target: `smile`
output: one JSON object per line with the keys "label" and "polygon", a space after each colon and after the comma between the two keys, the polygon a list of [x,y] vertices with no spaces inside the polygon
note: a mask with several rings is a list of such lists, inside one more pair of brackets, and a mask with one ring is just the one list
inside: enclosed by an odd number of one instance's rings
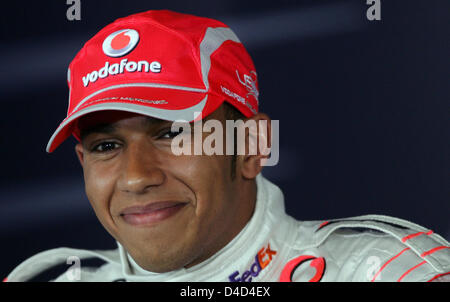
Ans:
{"label": "smile", "polygon": [[153,224],[160,222],[167,219],[172,216],[179,212],[187,203],[183,202],[165,201],[163,202],[156,202],[143,206],[135,206],[127,208],[120,214],[124,221],[129,224],[135,226],[139,226]]}

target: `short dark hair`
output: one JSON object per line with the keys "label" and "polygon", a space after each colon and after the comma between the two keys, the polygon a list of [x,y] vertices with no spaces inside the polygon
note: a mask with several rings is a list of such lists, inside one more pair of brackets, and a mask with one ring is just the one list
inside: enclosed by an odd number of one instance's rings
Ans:
{"label": "short dark hair", "polygon": [[[226,101],[224,101],[222,106],[223,106],[225,116],[225,120],[233,120],[231,121],[244,120],[246,117],[242,113],[233,106]],[[235,130],[234,137],[234,151],[231,158],[231,176],[232,180],[234,180],[236,176],[236,171],[237,149],[237,130],[235,127],[234,132]]]}
{"label": "short dark hair", "polygon": [[223,106],[224,106],[225,118],[228,120],[235,120],[233,121],[239,120],[243,120],[246,118],[244,114],[243,114],[237,109],[226,101],[224,101]]}

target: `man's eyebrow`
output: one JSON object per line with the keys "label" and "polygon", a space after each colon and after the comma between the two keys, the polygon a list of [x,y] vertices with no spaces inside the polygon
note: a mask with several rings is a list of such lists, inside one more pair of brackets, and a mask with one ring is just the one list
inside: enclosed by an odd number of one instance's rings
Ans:
{"label": "man's eyebrow", "polygon": [[83,129],[80,130],[80,139],[82,140],[88,136],[89,135],[93,133],[111,134],[117,130],[117,127],[113,124],[99,124],[94,126],[93,126]]}
{"label": "man's eyebrow", "polygon": [[[80,139],[82,140],[85,138],[89,135],[94,133],[109,134],[113,133],[117,130],[117,126],[115,124],[111,123],[105,123],[103,124],[99,124],[89,127],[80,130]],[[148,127],[155,125],[160,124],[172,123],[172,121],[169,121],[147,117],[143,120],[142,124],[143,126]]]}

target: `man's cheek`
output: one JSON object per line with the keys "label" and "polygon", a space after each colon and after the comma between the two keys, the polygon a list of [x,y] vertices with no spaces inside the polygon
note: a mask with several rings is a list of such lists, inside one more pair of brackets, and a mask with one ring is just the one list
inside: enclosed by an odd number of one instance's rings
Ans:
{"label": "man's cheek", "polygon": [[106,194],[113,189],[114,183],[114,178],[115,172],[111,168],[105,167],[99,167],[93,166],[95,167],[87,167],[84,171],[84,175],[86,190],[88,190],[94,194]]}
{"label": "man's cheek", "polygon": [[87,197],[96,214],[98,218],[102,221],[104,220],[104,216],[108,215],[109,211],[109,203],[108,198],[110,190],[110,183],[104,179],[100,176],[98,176],[93,173],[85,173],[85,189]]}

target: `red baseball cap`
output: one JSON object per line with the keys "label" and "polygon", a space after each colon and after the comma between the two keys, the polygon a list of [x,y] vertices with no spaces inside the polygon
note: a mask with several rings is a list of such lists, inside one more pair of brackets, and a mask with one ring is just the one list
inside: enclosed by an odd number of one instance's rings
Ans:
{"label": "red baseball cap", "polygon": [[117,110],[137,113],[160,119],[172,121],[181,120],[190,122],[205,117],[214,111],[226,100],[248,118],[258,113],[258,97],[259,93],[256,72],[252,59],[238,38],[228,26],[217,20],[164,10],[153,10],[118,19],[101,30],[84,45],[70,64],[68,70],[69,102],[67,116],[58,127],[48,142],[47,152],[51,152],[72,134],[80,141],[77,125],[78,119],[86,114],[106,110]]}

